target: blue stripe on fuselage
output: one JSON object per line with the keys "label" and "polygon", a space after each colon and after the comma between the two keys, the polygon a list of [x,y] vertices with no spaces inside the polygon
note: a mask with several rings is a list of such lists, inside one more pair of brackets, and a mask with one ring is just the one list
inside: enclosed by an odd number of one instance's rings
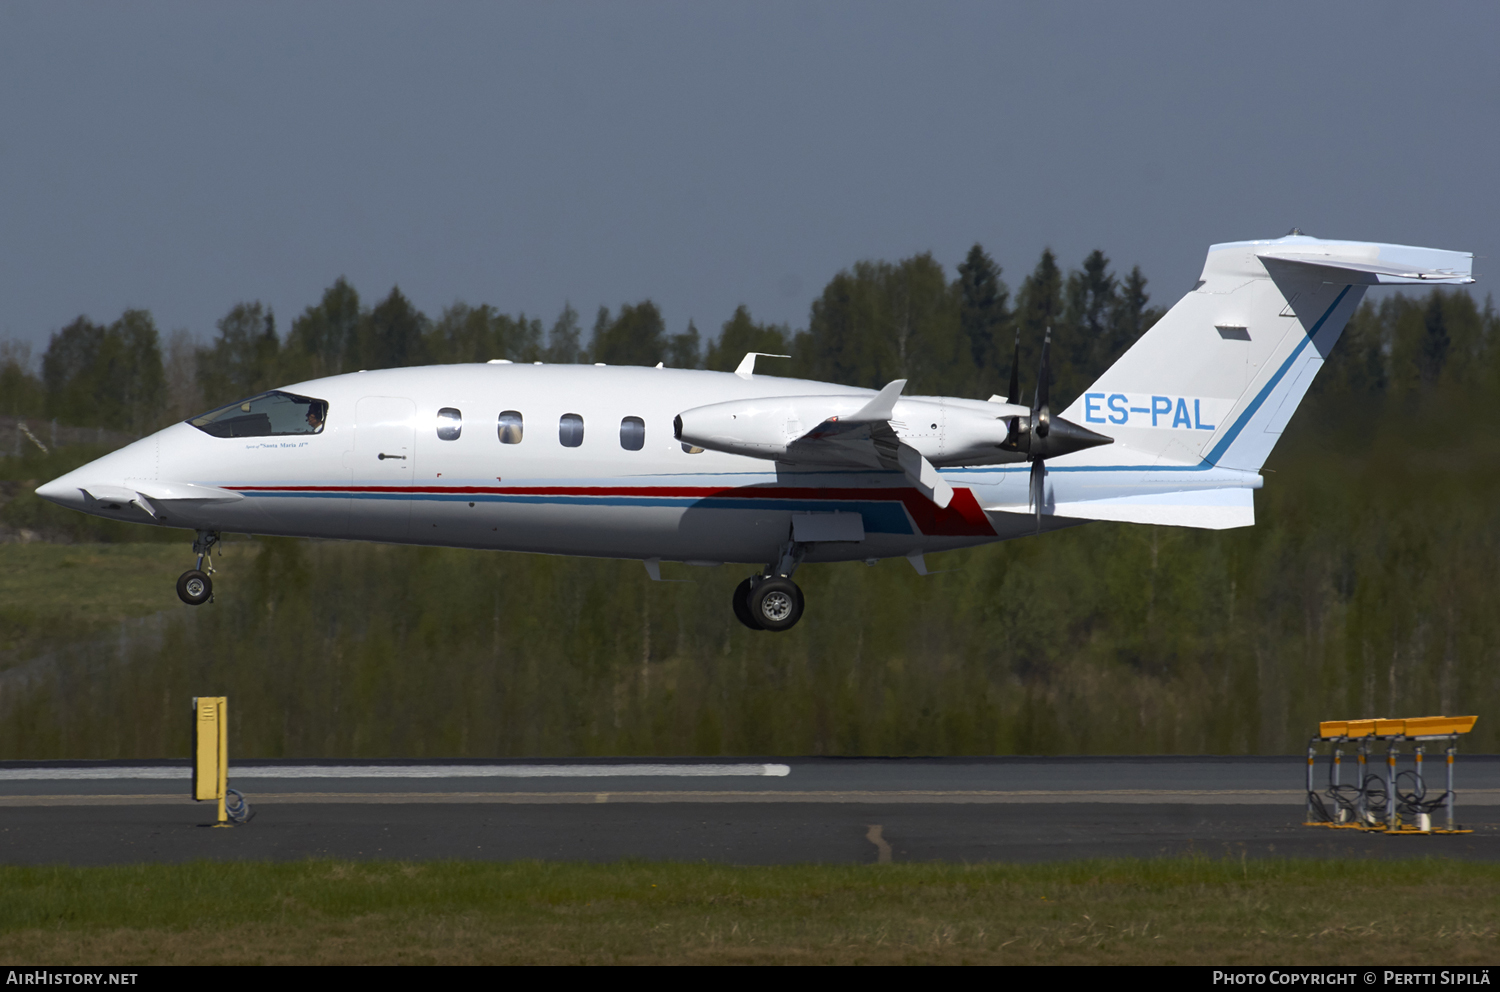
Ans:
{"label": "blue stripe on fuselage", "polygon": [[654,507],[674,507],[684,509],[709,509],[806,512],[838,512],[859,513],[863,519],[865,532],[904,535],[914,534],[913,527],[900,500],[865,501],[736,497],[611,496],[494,494],[481,493],[321,492],[296,491],[278,492],[262,490],[244,493],[246,497],[293,498],[321,498],[506,503],[540,505],[551,504],[593,506]]}

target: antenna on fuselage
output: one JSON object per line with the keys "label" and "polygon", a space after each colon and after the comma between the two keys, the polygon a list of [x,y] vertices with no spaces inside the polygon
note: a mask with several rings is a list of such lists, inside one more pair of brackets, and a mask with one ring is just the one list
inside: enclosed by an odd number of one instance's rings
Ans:
{"label": "antenna on fuselage", "polygon": [[785,355],[765,353],[748,352],[735,370],[735,374],[745,378],[753,375],[757,357],[791,358],[791,355]]}

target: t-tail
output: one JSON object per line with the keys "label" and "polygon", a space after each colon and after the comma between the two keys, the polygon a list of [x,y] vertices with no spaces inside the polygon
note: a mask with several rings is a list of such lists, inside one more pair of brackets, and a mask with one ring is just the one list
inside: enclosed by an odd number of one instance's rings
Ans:
{"label": "t-tail", "polygon": [[1116,443],[1070,456],[1068,465],[1143,469],[1131,494],[1056,506],[1056,515],[1219,528],[1254,523],[1250,489],[1259,485],[1258,473],[1370,285],[1459,285],[1473,282],[1471,253],[1378,243],[1322,240],[1295,233],[1280,239],[1211,245],[1199,282],[1062,414],[1068,419],[1114,438]]}

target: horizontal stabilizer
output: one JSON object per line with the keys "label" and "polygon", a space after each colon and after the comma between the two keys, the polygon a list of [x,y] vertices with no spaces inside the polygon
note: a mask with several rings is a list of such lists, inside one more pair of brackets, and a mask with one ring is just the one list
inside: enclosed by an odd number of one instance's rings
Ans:
{"label": "horizontal stabilizer", "polygon": [[1459,285],[1473,283],[1471,253],[1392,245],[1334,243],[1320,250],[1294,249],[1274,249],[1258,252],[1257,256],[1270,270],[1279,264],[1337,270],[1345,283],[1371,285],[1412,285],[1416,284]]}

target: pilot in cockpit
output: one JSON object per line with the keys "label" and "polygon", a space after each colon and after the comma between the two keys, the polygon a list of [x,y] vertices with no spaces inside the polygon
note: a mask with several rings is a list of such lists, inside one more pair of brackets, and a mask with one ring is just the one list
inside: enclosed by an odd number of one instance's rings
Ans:
{"label": "pilot in cockpit", "polygon": [[311,431],[315,433],[321,431],[324,421],[323,417],[324,409],[322,405],[317,403],[312,403],[309,407],[306,417],[306,421]]}

